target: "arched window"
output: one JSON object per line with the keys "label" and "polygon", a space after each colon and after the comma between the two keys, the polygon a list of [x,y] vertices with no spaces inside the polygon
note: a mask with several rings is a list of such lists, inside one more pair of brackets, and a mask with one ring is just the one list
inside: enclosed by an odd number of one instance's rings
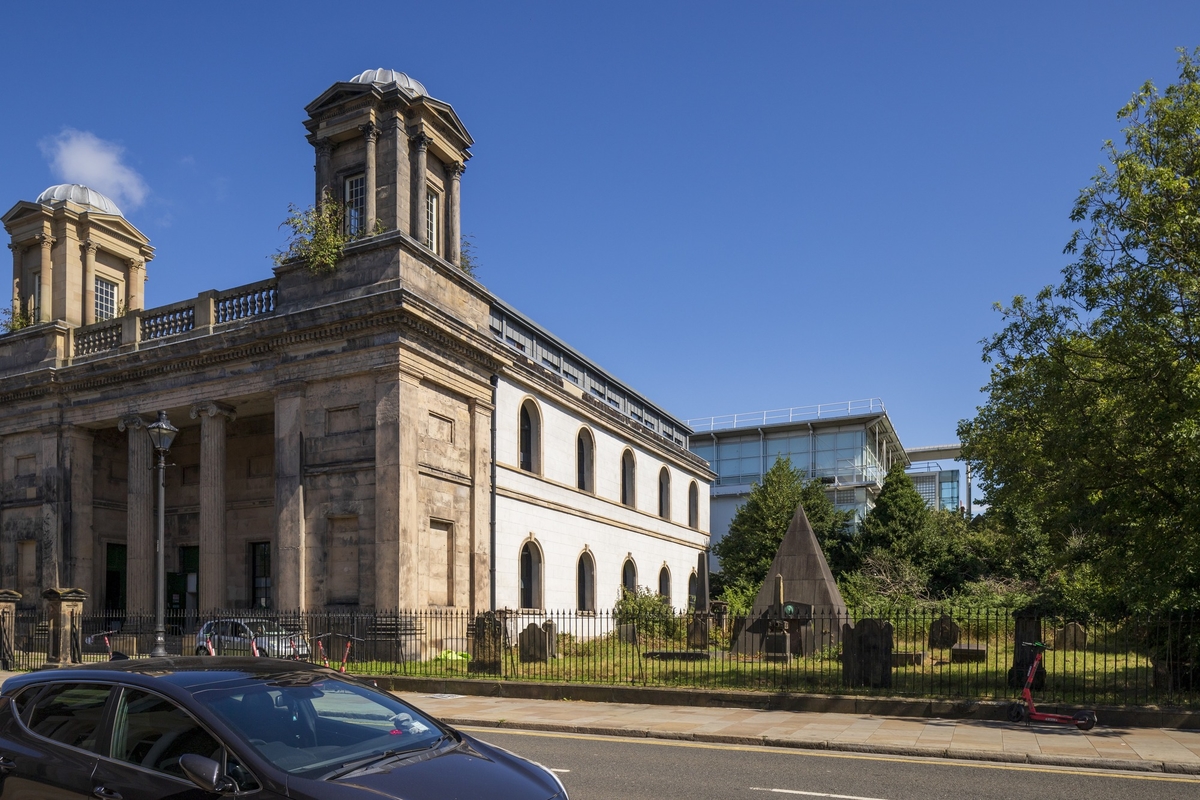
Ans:
{"label": "arched window", "polygon": [[577,571],[577,606],[579,611],[595,611],[595,564],[590,552],[586,551],[579,556]]}
{"label": "arched window", "polygon": [[521,405],[519,415],[519,468],[525,471],[537,473],[541,472],[540,457],[540,415],[534,401],[526,399]]}
{"label": "arched window", "polygon": [[577,489],[594,493],[594,440],[589,430],[584,428],[579,431],[577,438]]}
{"label": "arched window", "polygon": [[699,510],[698,487],[697,482],[693,481],[689,485],[688,502],[688,526],[694,529],[698,529],[699,525]]}
{"label": "arched window", "polygon": [[533,541],[528,541],[523,546],[520,553],[519,568],[519,603],[521,608],[528,609],[540,609],[542,604],[542,559],[540,550]]}
{"label": "arched window", "polygon": [[658,512],[660,517],[666,519],[670,519],[670,476],[668,468],[664,466],[660,471],[659,481],[658,502]]}
{"label": "arched window", "polygon": [[629,592],[636,592],[637,584],[637,572],[635,563],[631,558],[627,558],[624,563],[622,569],[622,587]]}
{"label": "arched window", "polygon": [[621,481],[620,485],[621,493],[620,499],[622,504],[631,507],[635,507],[635,463],[632,451],[627,449],[622,453],[621,468]]}
{"label": "arched window", "polygon": [[688,584],[688,602],[689,608],[696,608],[698,599],[698,576],[696,572],[692,571],[689,577]]}
{"label": "arched window", "polygon": [[664,564],[659,573],[659,580],[658,593],[669,602],[671,598],[671,578],[669,568]]}

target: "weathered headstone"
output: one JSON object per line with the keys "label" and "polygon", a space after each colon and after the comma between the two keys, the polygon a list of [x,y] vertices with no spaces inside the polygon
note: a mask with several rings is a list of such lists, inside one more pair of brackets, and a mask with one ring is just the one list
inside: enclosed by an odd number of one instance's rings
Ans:
{"label": "weathered headstone", "polygon": [[638,644],[638,636],[636,623],[621,623],[616,626],[616,632],[618,641],[622,643],[636,645]]}
{"label": "weathered headstone", "polygon": [[707,613],[697,612],[690,619],[687,624],[687,648],[692,649],[705,649],[709,647],[710,618]]}
{"label": "weathered headstone", "polygon": [[1054,644],[1054,649],[1061,651],[1085,650],[1087,638],[1086,629],[1080,623],[1072,621],[1067,623],[1064,627],[1055,631]]}
{"label": "weathered headstone", "polygon": [[43,591],[42,596],[47,602],[47,615],[49,622],[49,641],[45,668],[55,668],[80,663],[82,659],[82,637],[81,632],[84,601],[89,597],[84,590],[73,588],[52,588]]}
{"label": "weathered headstone", "polygon": [[892,667],[915,666],[920,666],[924,665],[925,659],[925,651],[893,651],[892,656]]}
{"label": "weathered headstone", "polygon": [[15,663],[15,632],[16,606],[20,601],[22,597],[21,593],[10,589],[0,589],[0,668],[6,671],[14,669]]}
{"label": "weathered headstone", "polygon": [[[1040,642],[1042,635],[1042,618],[1040,612],[1035,609],[1022,609],[1014,612],[1014,657],[1013,664],[1008,673],[1008,686],[1015,689],[1023,687],[1030,668],[1036,658],[1036,649],[1025,644]],[[1037,692],[1045,687],[1046,668],[1043,660],[1035,674],[1032,688]]]}
{"label": "weathered headstone", "polygon": [[951,647],[951,663],[967,663],[986,662],[987,658],[987,644],[956,644]]}
{"label": "weathered headstone", "polygon": [[874,619],[863,619],[852,626],[847,623],[842,628],[843,664],[843,683],[849,688],[865,687],[876,688],[889,688],[892,684],[893,627],[890,622]]}
{"label": "weathered headstone", "polygon": [[557,645],[557,625],[551,620],[547,619],[542,625],[542,629],[546,635],[548,657],[552,659],[558,658]]}
{"label": "weathered headstone", "polygon": [[930,649],[942,649],[951,647],[958,643],[961,633],[960,628],[949,615],[943,614],[930,625],[928,645]]}
{"label": "weathered headstone", "polygon": [[549,658],[549,648],[546,631],[534,622],[530,622],[526,628],[518,636],[518,647],[519,659],[522,663],[539,662],[546,662]]}
{"label": "weathered headstone", "polygon": [[468,663],[468,673],[500,674],[502,670],[502,662],[504,635],[504,624],[494,612],[489,611],[478,615],[474,620],[471,650],[471,659]]}

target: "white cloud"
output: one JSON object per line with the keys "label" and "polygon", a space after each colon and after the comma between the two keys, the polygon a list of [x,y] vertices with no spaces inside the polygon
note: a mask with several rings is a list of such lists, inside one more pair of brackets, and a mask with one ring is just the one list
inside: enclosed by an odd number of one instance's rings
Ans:
{"label": "white cloud", "polygon": [[42,152],[50,162],[53,173],[61,181],[86,185],[110,197],[121,207],[136,208],[142,204],[150,190],[141,176],[121,160],[125,149],[116,144],[99,138],[90,132],[66,128],[56,136],[45,139],[40,144]]}

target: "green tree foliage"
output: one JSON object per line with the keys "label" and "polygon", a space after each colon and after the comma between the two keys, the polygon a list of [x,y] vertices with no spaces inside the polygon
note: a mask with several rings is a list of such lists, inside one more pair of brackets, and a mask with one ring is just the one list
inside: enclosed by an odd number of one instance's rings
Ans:
{"label": "green tree foliage", "polygon": [[12,309],[0,308],[0,328],[7,332],[11,332],[19,330],[34,324],[34,321],[31,314],[16,306]]}
{"label": "green tree foliage", "polygon": [[1051,579],[1062,596],[1116,610],[1200,605],[1200,406],[1200,100],[1200,53],[1179,52],[1179,80],[1161,91],[1147,82],[1117,114],[1125,124],[1122,146],[1105,143],[1107,161],[1077,199],[1071,217],[1080,226],[1065,248],[1074,260],[1063,269],[1061,282],[1001,309],[1006,327],[985,343],[984,359],[992,365],[986,401],[974,419],[959,423],[964,455],[979,477],[989,504],[1005,513],[1035,519],[1061,558]]}
{"label": "green tree foliage", "polygon": [[473,235],[463,234],[460,240],[459,267],[462,271],[475,278],[479,278],[477,272],[480,266]]}
{"label": "green tree foliage", "polygon": [[761,586],[798,505],[802,503],[807,516],[823,548],[829,544],[837,548],[848,547],[848,529],[853,514],[836,510],[819,481],[805,481],[802,472],[792,467],[790,459],[780,457],[753,487],[745,503],[739,507],[725,537],[712,548],[721,565],[722,599],[729,604],[733,613],[743,613],[748,610]]}

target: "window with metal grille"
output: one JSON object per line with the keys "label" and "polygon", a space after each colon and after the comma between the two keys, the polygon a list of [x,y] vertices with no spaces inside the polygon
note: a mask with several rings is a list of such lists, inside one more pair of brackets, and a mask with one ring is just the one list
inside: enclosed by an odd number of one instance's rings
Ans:
{"label": "window with metal grille", "polygon": [[440,197],[436,191],[429,189],[426,195],[426,232],[425,230],[427,246],[432,250],[438,251],[438,235],[439,207]]}
{"label": "window with metal grille", "polygon": [[271,547],[270,542],[250,542],[251,584],[252,590],[251,605],[256,608],[268,608],[271,604],[271,569],[270,565],[271,555]]}
{"label": "window with metal grille", "polygon": [[345,223],[347,235],[354,236],[362,235],[365,231],[365,176],[360,174],[346,178],[344,185]]}
{"label": "window with metal grille", "polygon": [[95,277],[95,317],[97,321],[112,319],[116,316],[116,299],[117,285],[99,277]]}

